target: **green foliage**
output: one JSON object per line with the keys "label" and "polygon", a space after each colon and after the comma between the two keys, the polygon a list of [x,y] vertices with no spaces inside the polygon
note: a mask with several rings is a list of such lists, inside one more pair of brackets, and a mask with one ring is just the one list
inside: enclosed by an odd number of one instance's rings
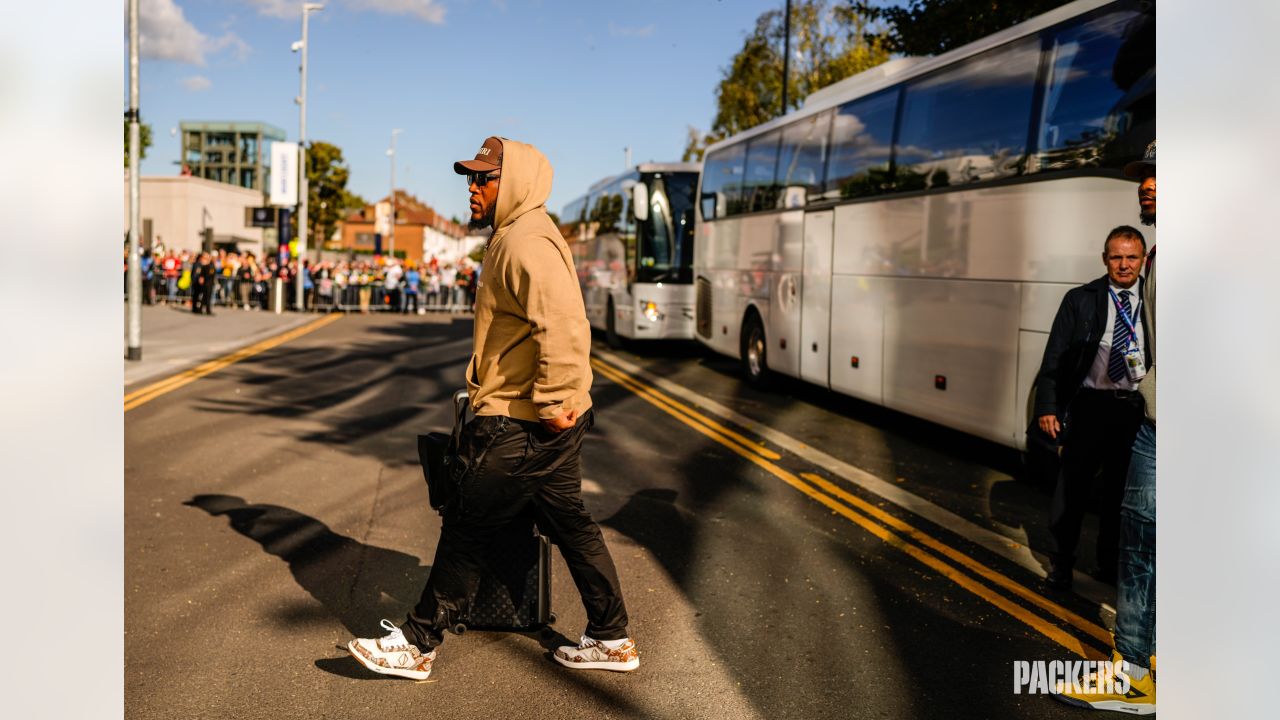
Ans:
{"label": "green foliage", "polygon": [[757,18],[755,29],[745,38],[742,49],[733,57],[716,90],[717,109],[710,131],[704,135],[690,126],[683,160],[700,160],[707,145],[801,107],[804,98],[816,90],[885,62],[890,56],[884,36],[869,29],[869,16],[852,6],[829,7],[829,0],[794,0],[791,9],[791,48],[787,108],[782,108],[782,85],[785,30],[783,10],[768,10]]}
{"label": "green foliage", "polygon": [[349,179],[350,171],[344,160],[341,149],[335,145],[322,141],[314,141],[308,144],[308,223],[311,229],[312,243],[320,247],[333,234],[336,224],[349,209],[362,208],[367,204],[363,198],[346,190],[346,185]]}
{"label": "green foliage", "polygon": [[469,259],[478,264],[483,262],[485,256],[485,252],[487,248],[487,243],[480,243],[467,255]]}
{"label": "green foliage", "polygon": [[877,7],[864,0],[852,0],[846,9],[873,21],[879,20],[887,22],[889,49],[907,55],[936,55],[961,46],[999,31],[1065,4],[1070,0],[909,0],[902,6]]}
{"label": "green foliage", "polygon": [[[146,154],[147,148],[153,144],[152,139],[152,129],[150,124],[139,122],[139,156],[140,160],[146,158]],[[129,168],[129,128],[130,124],[127,118],[123,121],[124,153],[124,167]]]}
{"label": "green foliage", "polygon": [[554,224],[558,227],[560,224],[560,220],[559,215],[555,213],[548,210],[547,213],[550,218]]}

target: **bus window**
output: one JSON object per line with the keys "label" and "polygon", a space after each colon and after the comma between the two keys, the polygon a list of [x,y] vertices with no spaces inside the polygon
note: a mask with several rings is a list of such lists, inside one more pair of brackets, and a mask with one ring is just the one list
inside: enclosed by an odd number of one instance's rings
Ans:
{"label": "bus window", "polygon": [[884,193],[890,186],[890,165],[892,138],[899,93],[897,89],[852,101],[840,107],[833,121],[830,156],[822,198],[829,199],[864,197]]}
{"label": "bus window", "polygon": [[1117,10],[1054,30],[1048,44],[1048,72],[1036,145],[1038,170],[1067,169],[1077,167],[1118,167],[1141,156],[1146,144],[1154,137],[1155,108],[1154,17],[1131,10]]}
{"label": "bus window", "polygon": [[751,139],[748,143],[743,188],[743,212],[750,212],[774,209],[777,205],[777,200],[780,188],[775,178],[778,156],[779,141],[781,133],[775,130]]}
{"label": "bus window", "polygon": [[1039,38],[1028,38],[972,58],[956,66],[907,85],[896,152],[895,189],[902,191],[959,185],[1017,175],[1024,161],[1040,52]]}
{"label": "bus window", "polygon": [[782,181],[783,191],[779,195],[778,207],[792,207],[820,197],[825,173],[826,149],[831,121],[832,111],[827,111],[803,119],[783,129],[779,159],[778,177]]}
{"label": "bus window", "polygon": [[743,166],[745,158],[745,143],[736,143],[708,155],[704,163],[704,170],[701,199],[703,220],[711,220],[741,211],[741,201]]}

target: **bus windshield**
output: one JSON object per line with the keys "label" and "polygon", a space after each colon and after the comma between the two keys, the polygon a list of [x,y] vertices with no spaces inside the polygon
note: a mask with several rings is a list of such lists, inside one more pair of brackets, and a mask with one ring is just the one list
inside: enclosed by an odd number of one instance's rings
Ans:
{"label": "bus windshield", "polygon": [[698,176],[693,171],[643,174],[641,181],[649,186],[649,216],[646,221],[638,223],[637,232],[639,246],[637,256],[636,282],[692,283],[694,200]]}

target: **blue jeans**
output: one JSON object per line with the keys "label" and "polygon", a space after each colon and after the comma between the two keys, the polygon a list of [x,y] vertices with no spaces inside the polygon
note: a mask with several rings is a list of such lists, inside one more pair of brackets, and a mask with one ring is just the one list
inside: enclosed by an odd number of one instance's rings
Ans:
{"label": "blue jeans", "polygon": [[1143,667],[1150,666],[1150,656],[1155,653],[1156,591],[1156,431],[1154,423],[1145,419],[1134,441],[1120,513],[1120,553],[1118,573],[1115,639],[1116,649],[1129,663]]}

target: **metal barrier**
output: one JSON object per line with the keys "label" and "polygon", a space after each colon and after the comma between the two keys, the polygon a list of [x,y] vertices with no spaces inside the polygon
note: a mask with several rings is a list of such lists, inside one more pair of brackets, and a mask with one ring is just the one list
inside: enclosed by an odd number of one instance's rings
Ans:
{"label": "metal barrier", "polygon": [[[304,293],[305,312],[389,313],[442,313],[459,314],[472,312],[472,301],[465,290],[457,287],[443,288],[438,292],[419,292],[415,304],[402,289],[389,290],[382,285],[349,285],[341,288],[335,284],[330,295],[321,294],[317,286]],[[246,283],[232,279],[229,283],[215,277],[212,308],[244,309],[278,313],[295,311],[293,285],[277,278]],[[168,279],[159,276],[144,287],[144,300],[151,304],[174,304],[190,308],[192,301],[192,288],[182,289],[177,287],[177,278],[172,279],[173,293],[170,297]]]}

